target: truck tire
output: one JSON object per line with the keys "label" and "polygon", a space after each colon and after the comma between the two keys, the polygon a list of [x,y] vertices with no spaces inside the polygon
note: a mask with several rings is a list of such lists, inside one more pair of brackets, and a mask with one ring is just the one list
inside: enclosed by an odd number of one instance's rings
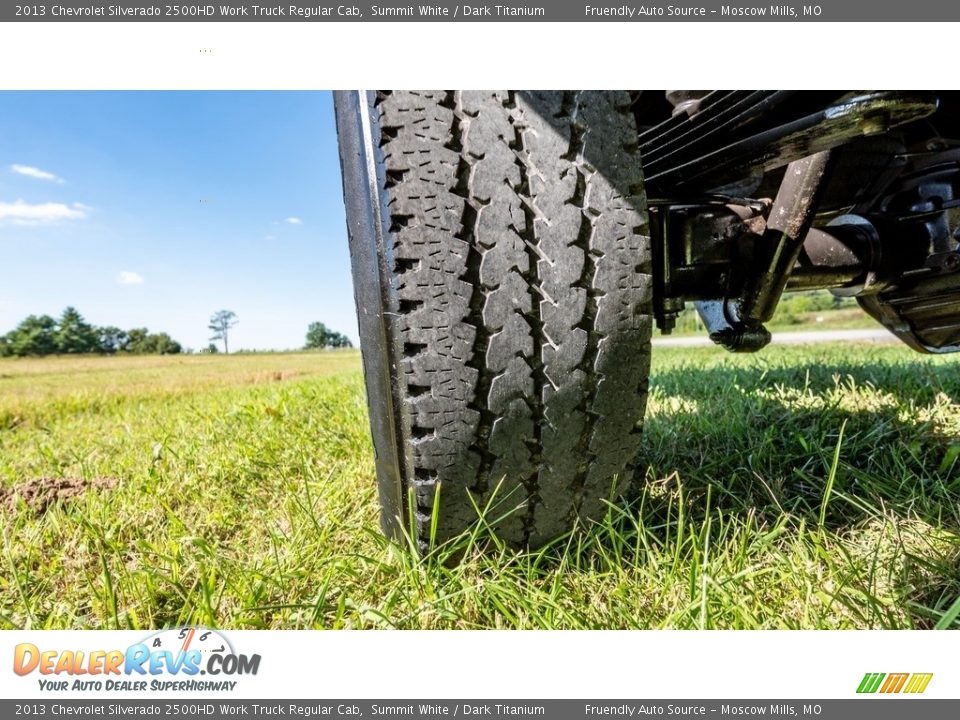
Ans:
{"label": "truck tire", "polygon": [[595,518],[604,512],[605,500],[629,487],[646,400],[651,328],[651,260],[647,216],[635,121],[627,92],[338,92],[335,98],[354,282],[384,530],[395,537],[412,528],[420,547],[456,536],[477,521],[479,509],[496,534],[512,546],[537,547],[569,530],[578,519]]}

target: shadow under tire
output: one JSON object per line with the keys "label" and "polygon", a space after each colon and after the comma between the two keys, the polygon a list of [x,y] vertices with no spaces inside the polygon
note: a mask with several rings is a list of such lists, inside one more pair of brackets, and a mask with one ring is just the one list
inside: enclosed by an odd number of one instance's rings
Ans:
{"label": "shadow under tire", "polygon": [[411,526],[421,547],[430,541],[434,502],[439,511],[435,541],[450,539],[476,522],[478,507],[499,536],[511,545],[536,547],[564,533],[578,520],[602,516],[606,500],[628,489],[646,401],[651,329],[651,260],[645,196],[631,98],[626,92],[384,91],[376,93],[342,92],[335,95],[355,290],[384,529],[395,537]]}

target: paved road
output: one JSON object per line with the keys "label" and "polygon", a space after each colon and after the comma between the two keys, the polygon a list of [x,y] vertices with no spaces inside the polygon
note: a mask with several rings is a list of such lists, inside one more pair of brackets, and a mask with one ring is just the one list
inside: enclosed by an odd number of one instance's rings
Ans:
{"label": "paved road", "polygon": [[[845,341],[886,343],[887,342],[898,342],[897,338],[885,329],[879,327],[875,329],[859,329],[789,332],[781,332],[773,334],[772,344],[808,344]],[[678,347],[707,346],[713,344],[706,335],[677,337],[663,336],[656,337],[653,341],[653,346]]]}

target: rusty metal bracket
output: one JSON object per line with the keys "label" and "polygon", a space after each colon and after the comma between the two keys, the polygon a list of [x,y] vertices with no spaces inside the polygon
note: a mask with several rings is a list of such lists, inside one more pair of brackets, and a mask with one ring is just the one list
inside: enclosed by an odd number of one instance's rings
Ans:
{"label": "rusty metal bracket", "polygon": [[810,228],[828,169],[831,155],[830,151],[823,151],[789,164],[773,205],[753,264],[760,271],[751,274],[739,301],[738,314],[742,322],[748,325],[761,324],[771,318],[787,284],[790,275],[801,253],[805,236]]}

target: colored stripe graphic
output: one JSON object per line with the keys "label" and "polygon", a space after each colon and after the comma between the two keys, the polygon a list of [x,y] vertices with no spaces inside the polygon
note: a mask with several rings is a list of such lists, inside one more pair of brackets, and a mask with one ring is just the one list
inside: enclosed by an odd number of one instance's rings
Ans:
{"label": "colored stripe graphic", "polygon": [[872,694],[878,692],[882,694],[896,694],[900,693],[913,694],[919,694],[924,692],[933,677],[933,673],[893,673],[889,674],[881,673],[866,673],[856,691],[859,694]]}

